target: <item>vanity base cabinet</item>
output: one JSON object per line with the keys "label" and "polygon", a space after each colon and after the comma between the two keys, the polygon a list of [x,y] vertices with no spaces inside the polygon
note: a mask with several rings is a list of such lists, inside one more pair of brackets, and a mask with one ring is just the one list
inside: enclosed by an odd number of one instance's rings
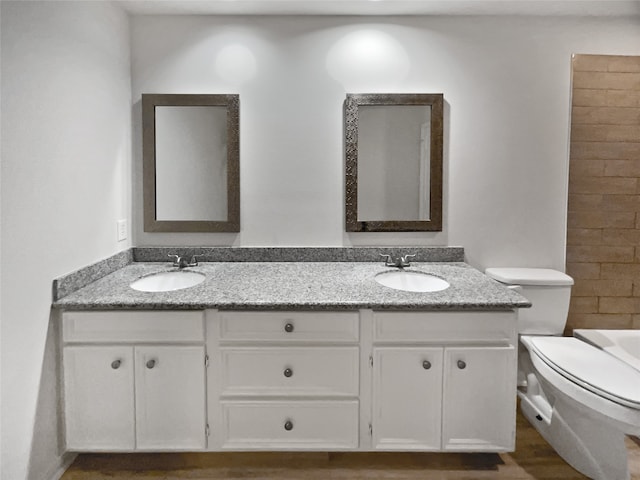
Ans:
{"label": "vanity base cabinet", "polygon": [[442,418],[443,430],[442,449],[446,451],[509,451],[515,448],[516,378],[514,370],[516,363],[516,347],[512,345],[502,346],[445,348],[444,371],[443,413]]}
{"label": "vanity base cabinet", "polygon": [[358,400],[340,401],[328,400],[256,401],[223,401],[221,405],[224,427],[222,448],[232,450],[352,450],[358,448]]}
{"label": "vanity base cabinet", "polygon": [[134,390],[133,348],[129,346],[70,346],[65,348],[63,357],[65,404],[65,434],[67,449],[74,450],[91,450],[95,451],[132,450],[135,445]]}
{"label": "vanity base cabinet", "polygon": [[490,452],[513,451],[515,447],[517,318],[515,312],[409,312],[373,312],[373,335],[371,363],[373,378],[372,447],[378,450],[404,450]]}
{"label": "vanity base cabinet", "polygon": [[205,355],[203,346],[136,346],[135,357],[136,449],[141,450],[162,450],[177,449],[188,450],[205,448],[206,411],[205,406]]}
{"label": "vanity base cabinet", "polygon": [[372,440],[374,448],[380,450],[408,450],[439,451],[441,446],[441,427],[440,414],[442,399],[442,370],[443,348],[383,347],[373,349],[373,391]]}
{"label": "vanity base cabinet", "polygon": [[490,452],[512,451],[515,447],[517,314],[513,311],[481,312],[305,311],[160,311],[64,312],[62,341],[66,449],[74,451],[247,451],[251,450],[348,451],[435,451]]}
{"label": "vanity base cabinet", "polygon": [[[172,317],[172,312],[113,312],[73,312],[69,315],[63,314],[63,380],[65,440],[67,449],[73,451],[137,451],[202,450],[206,448],[205,355],[203,312],[191,312]],[[181,343],[167,343],[175,331]],[[180,321],[187,319],[184,329],[180,328]],[[135,338],[135,343],[126,341],[130,337]],[[110,315],[116,320],[109,324]],[[103,335],[96,334],[96,326]]]}
{"label": "vanity base cabinet", "polygon": [[208,373],[209,415],[211,429],[210,450],[275,450],[334,451],[355,450],[359,449],[360,375],[359,312],[241,311],[212,311],[207,316],[207,331],[211,365]]}

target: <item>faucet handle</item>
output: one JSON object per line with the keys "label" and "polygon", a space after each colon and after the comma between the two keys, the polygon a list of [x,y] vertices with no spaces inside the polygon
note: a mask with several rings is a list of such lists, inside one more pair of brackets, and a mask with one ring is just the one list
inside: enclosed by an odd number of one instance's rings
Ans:
{"label": "faucet handle", "polygon": [[168,254],[168,257],[173,257],[174,260],[173,263],[174,266],[179,266],[181,258],[179,255],[175,254]]}
{"label": "faucet handle", "polygon": [[395,266],[391,255],[390,254],[386,254],[380,253],[379,255],[383,257],[385,260],[385,265],[388,266]]}
{"label": "faucet handle", "polygon": [[197,257],[202,255],[195,255],[195,254],[191,256],[191,259],[188,265],[189,267],[193,267],[198,266],[198,262]]}
{"label": "faucet handle", "polygon": [[416,254],[407,254],[401,257],[401,263],[405,266],[409,266],[410,261],[409,258],[412,258],[416,256]]}

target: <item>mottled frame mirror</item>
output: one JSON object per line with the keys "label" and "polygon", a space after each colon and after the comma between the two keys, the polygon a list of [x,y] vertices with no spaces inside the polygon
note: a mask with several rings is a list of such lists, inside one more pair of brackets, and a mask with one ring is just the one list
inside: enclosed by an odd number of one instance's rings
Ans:
{"label": "mottled frame mirror", "polygon": [[[347,94],[344,108],[345,128],[345,219],[347,232],[389,232],[442,231],[443,125],[443,94]],[[413,202],[417,213],[402,214],[394,213],[381,213],[365,214],[359,203],[365,203],[361,191],[366,189],[376,195],[377,188],[362,184],[367,168],[375,170],[374,174],[378,175],[381,169],[388,178],[403,176],[416,178],[418,192]],[[413,149],[422,153],[406,153],[411,157],[401,162],[395,156],[384,152],[385,142],[391,143],[391,137],[406,133],[412,130],[410,143],[421,143]],[[414,112],[419,110],[425,120],[419,125],[415,121],[405,129],[398,120],[402,112]],[[380,112],[387,118],[381,122],[369,120],[373,112]],[[403,137],[394,139],[395,145],[403,145],[405,141]],[[371,145],[368,149],[362,148],[366,137]],[[415,162],[417,167],[406,168],[407,162]],[[375,153],[377,164],[369,159]],[[406,189],[402,189],[396,196],[404,195]],[[375,199],[373,203],[387,201],[368,196]],[[379,189],[381,198],[386,186]],[[385,162],[383,166],[379,167],[381,161]],[[387,191],[387,199],[392,196]]]}
{"label": "mottled frame mirror", "polygon": [[[143,192],[144,232],[240,232],[239,138],[239,94],[142,94],[143,158]],[[192,196],[184,202],[187,207],[175,207],[183,197]],[[191,155],[199,164],[195,168],[189,163]],[[176,137],[167,142],[165,137]],[[217,211],[210,214],[213,205]],[[200,197],[194,195],[194,191],[199,192]],[[164,197],[174,195],[168,200]],[[215,143],[216,149],[210,147]]]}

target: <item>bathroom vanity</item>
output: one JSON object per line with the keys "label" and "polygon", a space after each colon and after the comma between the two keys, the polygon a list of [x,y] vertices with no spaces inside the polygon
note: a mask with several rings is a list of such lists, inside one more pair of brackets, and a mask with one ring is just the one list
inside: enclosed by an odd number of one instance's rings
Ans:
{"label": "bathroom vanity", "polygon": [[171,292],[136,292],[128,286],[139,277],[169,268],[166,263],[133,263],[62,298],[54,304],[61,312],[64,425],[68,451],[234,451],[257,450],[385,451],[509,451],[514,449],[517,351],[517,308],[529,306],[527,301],[462,262],[416,263],[410,269],[439,276],[450,283],[450,287],[440,292],[418,293],[393,290],[374,282],[375,275],[391,269],[378,262],[308,262],[304,263],[212,262],[193,268],[208,277],[201,285]]}

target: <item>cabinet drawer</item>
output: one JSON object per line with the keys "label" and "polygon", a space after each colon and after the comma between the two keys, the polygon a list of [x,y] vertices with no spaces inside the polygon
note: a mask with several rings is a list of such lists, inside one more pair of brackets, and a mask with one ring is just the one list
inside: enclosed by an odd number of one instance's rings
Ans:
{"label": "cabinet drawer", "polygon": [[63,313],[63,341],[68,343],[75,342],[107,343],[121,342],[204,342],[204,311],[112,311],[78,312],[72,311]]}
{"label": "cabinet drawer", "polygon": [[285,347],[277,348],[263,347],[221,347],[221,360],[222,366],[221,391],[223,395],[322,395],[357,396],[359,389],[359,347]]}
{"label": "cabinet drawer", "polygon": [[260,341],[297,342],[301,341],[314,342],[326,341],[331,342],[357,342],[359,338],[359,312],[237,312],[221,311],[220,316],[220,340],[225,341]]}
{"label": "cabinet drawer", "polygon": [[255,449],[318,450],[338,450],[358,448],[358,401],[351,401],[306,401],[274,402],[269,401],[241,402],[222,402],[223,416],[223,449],[251,450]]}
{"label": "cabinet drawer", "polygon": [[511,343],[516,339],[517,319],[517,313],[513,311],[501,312],[374,312],[374,342],[438,343],[443,342],[461,342],[465,343],[476,342],[498,342]]}

